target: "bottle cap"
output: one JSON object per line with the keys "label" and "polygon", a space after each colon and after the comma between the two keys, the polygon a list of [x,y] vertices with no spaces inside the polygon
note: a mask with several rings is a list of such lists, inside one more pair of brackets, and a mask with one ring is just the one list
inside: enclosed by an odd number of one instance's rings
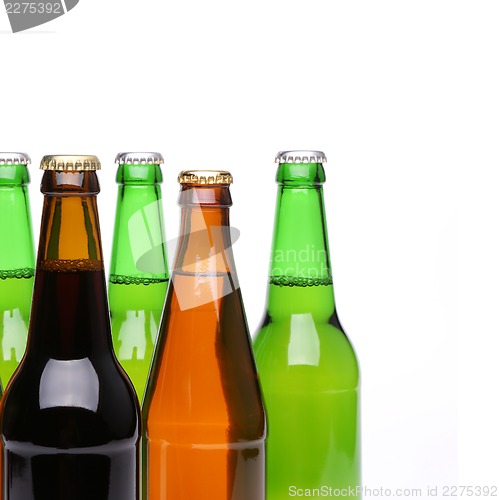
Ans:
{"label": "bottle cap", "polygon": [[164,160],[163,156],[159,153],[155,152],[124,152],[118,154],[115,159],[115,164],[163,164]]}
{"label": "bottle cap", "polygon": [[23,153],[19,153],[3,152],[0,155],[0,165],[27,165],[31,163],[31,160],[28,154]]}
{"label": "bottle cap", "polygon": [[89,155],[45,155],[42,160],[40,166],[41,170],[64,171],[91,171],[100,170],[101,166],[99,159],[95,156]]}
{"label": "bottle cap", "polygon": [[324,163],[328,160],[325,155],[322,151],[306,150],[294,150],[290,151],[281,151],[276,155],[275,162],[278,163]]}
{"label": "bottle cap", "polygon": [[189,171],[181,171],[178,177],[178,182],[181,184],[208,185],[225,185],[232,184],[233,180],[232,176],[229,171],[203,170],[189,170]]}

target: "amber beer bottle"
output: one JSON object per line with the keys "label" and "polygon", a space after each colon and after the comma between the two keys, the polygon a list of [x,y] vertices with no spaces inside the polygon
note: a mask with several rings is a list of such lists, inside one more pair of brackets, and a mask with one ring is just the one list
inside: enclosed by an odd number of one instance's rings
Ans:
{"label": "amber beer bottle", "polygon": [[266,435],[266,422],[240,290],[238,285],[231,245],[229,218],[231,174],[223,171],[192,171],[180,173],[181,230],[169,288],[143,407],[145,431],[146,497],[150,500],[259,500],[264,498],[264,442]]}
{"label": "amber beer bottle", "polygon": [[138,456],[140,433],[140,417],[137,397],[129,380],[118,363],[113,353],[96,201],[99,186],[95,170],[101,167],[98,158],[89,156],[46,156],[42,161],[43,177],[40,191],[45,195],[31,315],[26,353],[3,398],[0,419],[3,454],[3,500],[136,500],[138,496]]}

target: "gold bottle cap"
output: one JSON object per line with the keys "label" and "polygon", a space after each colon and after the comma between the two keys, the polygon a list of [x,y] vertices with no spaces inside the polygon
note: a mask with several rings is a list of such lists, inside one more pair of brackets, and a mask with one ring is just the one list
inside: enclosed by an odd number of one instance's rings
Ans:
{"label": "gold bottle cap", "polygon": [[0,165],[27,165],[31,163],[31,160],[28,154],[23,153],[1,152],[0,155]]}
{"label": "gold bottle cap", "polygon": [[327,160],[325,155],[322,151],[308,150],[293,150],[289,151],[281,151],[276,155],[275,162],[278,163],[325,163]]}
{"label": "gold bottle cap", "polygon": [[225,185],[232,184],[233,180],[232,175],[227,171],[198,170],[181,171],[178,177],[178,182],[181,184],[206,185]]}
{"label": "gold bottle cap", "polygon": [[39,168],[43,170],[62,171],[91,171],[100,170],[101,164],[98,158],[92,155],[47,155],[43,157]]}
{"label": "gold bottle cap", "polygon": [[164,160],[163,156],[157,152],[124,152],[118,154],[115,159],[115,164],[137,164],[148,165],[163,164]]}

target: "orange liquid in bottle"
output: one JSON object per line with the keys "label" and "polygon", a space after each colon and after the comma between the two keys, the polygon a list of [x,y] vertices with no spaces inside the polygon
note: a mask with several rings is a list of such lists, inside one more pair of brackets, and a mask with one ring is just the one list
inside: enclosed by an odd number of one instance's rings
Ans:
{"label": "orange liquid in bottle", "polygon": [[[144,405],[146,481],[147,499],[152,500],[176,499],[259,500],[264,498],[264,468],[265,416],[241,296],[235,275],[228,224],[228,207],[231,201],[227,186],[183,186],[181,197],[183,235],[180,240],[160,331]],[[198,206],[192,204],[192,198],[203,200]]]}

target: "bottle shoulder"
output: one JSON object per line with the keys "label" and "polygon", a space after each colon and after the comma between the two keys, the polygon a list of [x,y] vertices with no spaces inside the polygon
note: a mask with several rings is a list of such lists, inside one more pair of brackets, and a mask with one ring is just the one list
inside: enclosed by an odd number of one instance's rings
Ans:
{"label": "bottle shoulder", "polygon": [[159,436],[171,442],[216,443],[261,440],[265,435],[265,414],[242,303],[238,293],[229,293],[219,302],[201,300],[193,305],[191,297],[178,297],[172,290],[167,298],[143,407],[143,419],[146,424],[149,437]]}
{"label": "bottle shoulder", "polygon": [[317,321],[312,314],[298,314],[276,320],[267,315],[264,319],[254,338],[254,352],[257,365],[264,389],[266,384],[271,383],[296,384],[309,383],[318,389],[319,387],[335,389],[353,389],[359,386],[359,365],[355,351],[336,316],[331,317],[329,321]]}
{"label": "bottle shoulder", "polygon": [[114,360],[110,357],[92,360],[88,358],[75,360],[35,359],[27,357],[23,362],[8,386],[2,403],[1,422],[2,435],[6,441],[28,442],[42,446],[69,448],[97,446],[114,441],[137,439],[140,434],[140,414],[136,397],[130,383]]}

